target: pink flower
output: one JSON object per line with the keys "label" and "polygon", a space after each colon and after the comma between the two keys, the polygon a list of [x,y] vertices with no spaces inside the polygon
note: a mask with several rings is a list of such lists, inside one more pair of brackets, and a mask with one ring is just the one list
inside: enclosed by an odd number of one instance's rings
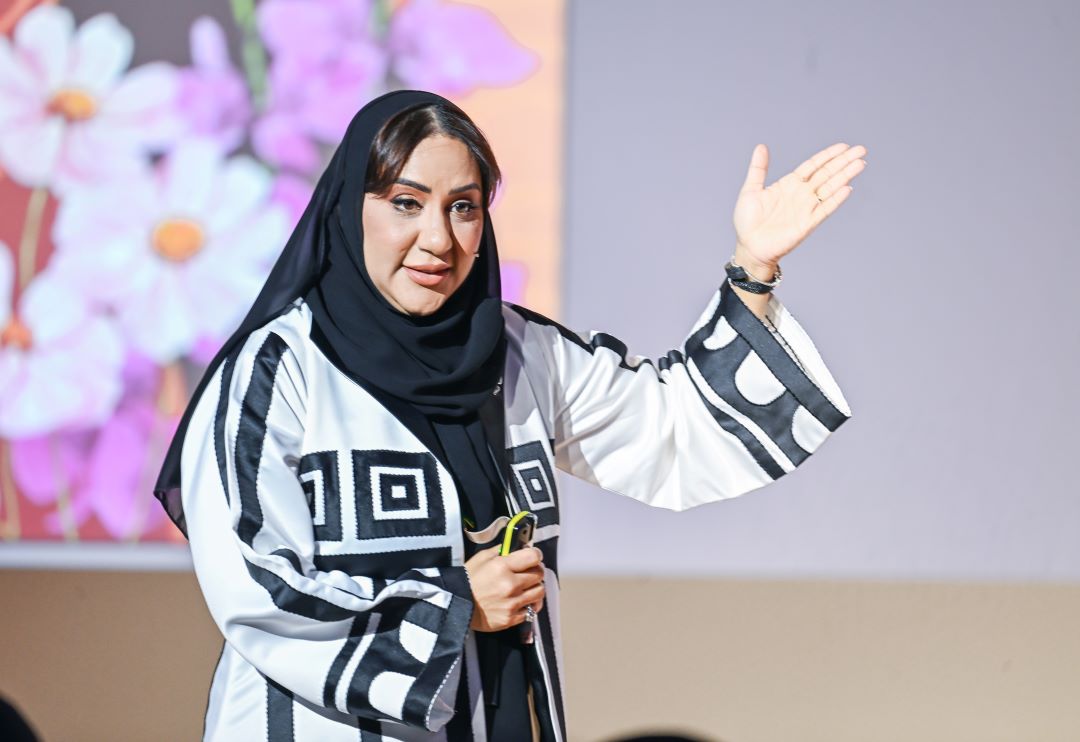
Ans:
{"label": "pink flower", "polygon": [[371,22],[375,8],[375,0],[264,0],[257,5],[257,21],[260,34],[268,51],[275,56],[281,55],[302,58],[314,62],[325,62],[337,56],[343,48],[358,41],[371,42],[374,36]]}
{"label": "pink flower", "polygon": [[217,142],[228,152],[242,145],[252,113],[249,95],[244,78],[230,62],[225,34],[220,25],[211,17],[201,17],[193,23],[190,32],[190,43],[193,66],[181,69],[177,110],[187,125],[187,133],[210,138]]}
{"label": "pink flower", "polygon": [[96,435],[90,430],[42,434],[11,441],[12,474],[22,496],[40,508],[64,501],[67,506],[45,516],[44,525],[49,532],[56,534],[78,527],[84,523],[91,513],[91,503],[82,493],[87,474],[87,463]]}
{"label": "pink flower", "polygon": [[164,372],[147,359],[131,354],[124,365],[123,376],[125,391],[114,415],[99,429],[56,433],[12,441],[13,475],[24,497],[40,507],[65,501],[67,506],[45,516],[45,526],[50,532],[60,534],[68,528],[82,526],[93,514],[113,538],[134,538],[154,529],[164,521],[165,513],[148,494],[178,420],[176,412],[162,411],[154,400],[165,397],[158,390],[171,371]]}
{"label": "pink flower", "polygon": [[[100,429],[88,458],[85,480],[77,495],[79,501],[85,500],[104,528],[115,538],[134,538],[157,527],[166,517],[164,510],[155,502],[150,494],[167,446],[179,422],[178,410],[163,409],[156,401],[169,396],[158,391],[164,385],[168,387],[170,376],[179,374],[178,369],[161,370],[148,359],[132,355],[125,366],[125,393],[114,416]],[[183,392],[181,379],[173,379],[173,384],[178,384]]]}
{"label": "pink flower", "polygon": [[0,242],[0,436],[12,438],[36,435],[66,427],[94,426],[104,422],[114,409],[121,392],[120,371],[123,355],[123,345],[113,321],[93,311],[79,291],[51,270],[39,274],[21,295],[14,312],[10,309],[14,272],[10,250]]}
{"label": "pink flower", "polygon": [[286,173],[276,177],[271,200],[284,208],[288,215],[288,222],[290,232],[299,221],[310,201],[314,188],[310,181]]}
{"label": "pink flower", "polygon": [[257,154],[271,164],[306,173],[316,170],[322,163],[317,143],[338,144],[356,110],[380,91],[385,82],[388,61],[386,53],[373,39],[370,23],[374,4],[369,0],[267,0],[258,6],[258,23],[261,35],[273,58],[268,76],[268,110],[253,126],[252,143]]}
{"label": "pink flower", "polygon": [[233,330],[254,299],[287,236],[286,211],[269,200],[273,180],[267,170],[244,155],[225,160],[219,148],[211,142],[194,140],[181,143],[154,169],[147,168],[139,176],[93,189],[75,189],[61,202],[53,235],[56,248],[54,263],[82,292],[107,305],[114,313],[131,347],[163,365],[189,353],[201,338],[224,338]]}
{"label": "pink flower", "polygon": [[89,183],[136,171],[145,152],[163,145],[175,135],[178,124],[173,106],[177,84],[175,69],[163,63],[147,64],[124,75],[134,49],[131,33],[110,14],[95,15],[76,30],[70,9],[43,4],[28,12],[15,27],[14,44],[0,35],[0,164],[20,183],[33,187],[49,186],[58,191],[76,183]]}
{"label": "pink flower", "polygon": [[490,11],[462,4],[442,2],[438,0],[411,0],[391,17],[388,46],[393,58],[392,67],[394,74],[409,87],[432,91],[447,96],[463,95],[479,87],[508,86],[519,82],[533,72],[539,64],[536,55],[513,41]]}

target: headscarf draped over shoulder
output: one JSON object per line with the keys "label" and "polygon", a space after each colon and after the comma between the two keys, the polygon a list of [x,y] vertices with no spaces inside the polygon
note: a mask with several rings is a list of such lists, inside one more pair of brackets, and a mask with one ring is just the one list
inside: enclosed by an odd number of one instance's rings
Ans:
{"label": "headscarf draped over shoulder", "polygon": [[[480,447],[484,438],[475,414],[499,382],[505,355],[498,253],[486,201],[483,205],[484,227],[479,254],[467,279],[436,313],[418,318],[395,310],[372,283],[364,264],[361,214],[366,173],[374,139],[382,127],[397,114],[426,104],[454,105],[439,95],[424,91],[406,90],[389,92],[369,102],[353,118],[341,142],[317,184],[310,201],[247,315],[210,363],[193,394],[169,447],[154,492],[179,530],[187,534],[181,499],[181,454],[192,412],[220,366],[258,329],[289,309],[299,297],[311,306],[314,333],[339,369],[367,388],[418,413],[420,435],[452,461],[457,449]],[[471,481],[479,471],[456,473]]]}

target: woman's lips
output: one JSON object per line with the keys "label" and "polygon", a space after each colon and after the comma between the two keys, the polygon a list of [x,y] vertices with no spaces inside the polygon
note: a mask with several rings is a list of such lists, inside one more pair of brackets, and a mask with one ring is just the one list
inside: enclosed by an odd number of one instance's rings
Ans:
{"label": "woman's lips", "polygon": [[439,267],[435,266],[425,267],[426,266],[417,267],[403,266],[409,278],[419,285],[426,287],[435,287],[447,280],[450,274],[450,266]]}

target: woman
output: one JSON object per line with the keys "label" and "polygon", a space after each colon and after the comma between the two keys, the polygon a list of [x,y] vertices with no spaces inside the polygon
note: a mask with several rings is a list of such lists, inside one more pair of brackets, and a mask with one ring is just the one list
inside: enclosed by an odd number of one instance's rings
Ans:
{"label": "woman", "polygon": [[[190,541],[195,569],[212,616],[227,639],[212,682],[205,731],[206,739],[566,740],[559,639],[556,547],[560,521],[553,467],[656,506],[679,509],[738,495],[772,481],[798,465],[849,416],[845,401],[807,336],[759,278],[778,274],[778,261],[845,198],[865,150],[836,144],[763,191],[767,153],[759,144],[735,214],[740,240],[730,274],[682,348],[653,364],[628,355],[622,343],[603,333],[582,338],[538,314],[501,302],[497,250],[488,206],[500,174],[484,137],[455,105],[431,93],[398,90],[372,101],[356,115],[251,312],[209,367],[184,417],[159,479],[156,493]],[[510,515],[525,508],[539,516],[534,547],[499,557],[495,543]]]}

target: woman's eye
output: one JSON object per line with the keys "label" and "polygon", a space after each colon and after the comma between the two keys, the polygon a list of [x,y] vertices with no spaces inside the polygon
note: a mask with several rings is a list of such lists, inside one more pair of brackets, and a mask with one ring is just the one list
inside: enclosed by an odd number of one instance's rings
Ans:
{"label": "woman's eye", "polygon": [[419,207],[420,205],[415,199],[407,197],[399,197],[392,200],[392,202],[396,208],[402,211],[411,211],[415,207]]}
{"label": "woman's eye", "polygon": [[468,201],[458,201],[451,207],[454,211],[460,214],[468,214],[472,212],[477,208],[476,205]]}

